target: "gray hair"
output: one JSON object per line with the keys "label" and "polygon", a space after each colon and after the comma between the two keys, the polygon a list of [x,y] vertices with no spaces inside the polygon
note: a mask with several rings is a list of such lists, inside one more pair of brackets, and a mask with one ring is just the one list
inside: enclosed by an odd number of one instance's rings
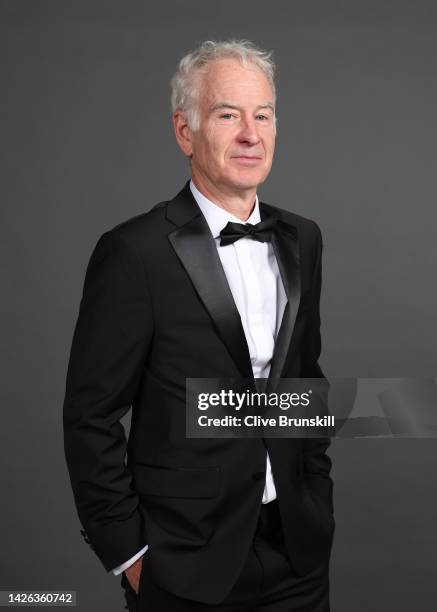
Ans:
{"label": "gray hair", "polygon": [[276,90],[274,81],[275,65],[272,59],[272,52],[267,52],[257,47],[248,40],[233,40],[216,42],[211,40],[206,40],[198,48],[184,56],[180,61],[176,72],[171,80],[171,103],[173,112],[179,109],[183,112],[190,128],[194,131],[199,130],[199,115],[198,111],[199,93],[199,82],[198,75],[205,72],[209,63],[214,60],[226,58],[237,58],[245,68],[250,64],[259,68],[265,75],[271,87],[273,94],[273,103],[276,103]]}

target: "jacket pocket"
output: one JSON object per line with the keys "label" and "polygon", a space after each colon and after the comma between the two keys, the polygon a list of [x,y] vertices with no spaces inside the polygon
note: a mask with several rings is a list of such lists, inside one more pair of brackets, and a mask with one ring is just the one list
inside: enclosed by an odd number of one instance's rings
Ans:
{"label": "jacket pocket", "polygon": [[316,522],[323,528],[329,532],[333,531],[335,527],[335,520],[333,514],[328,506],[327,501],[321,497],[319,490],[315,489],[304,482],[302,493],[302,500],[304,505],[309,511]]}
{"label": "jacket pocket", "polygon": [[134,468],[134,476],[135,488],[140,495],[145,495],[175,498],[188,498],[209,499],[217,497],[219,492],[220,476],[220,468],[216,466],[208,467],[174,467],[155,465],[137,463]]}

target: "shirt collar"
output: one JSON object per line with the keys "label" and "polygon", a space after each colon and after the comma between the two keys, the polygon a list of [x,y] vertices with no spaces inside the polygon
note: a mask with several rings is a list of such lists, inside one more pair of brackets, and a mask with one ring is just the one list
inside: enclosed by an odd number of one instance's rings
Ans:
{"label": "shirt collar", "polygon": [[[190,188],[192,193],[208,224],[213,237],[216,238],[219,236],[221,230],[226,226],[228,222],[232,222],[243,223],[241,219],[236,217],[207,198],[196,188],[192,180],[190,182]],[[256,194],[255,206],[250,216],[244,223],[248,223],[255,224],[261,221],[259,206],[258,197]]]}

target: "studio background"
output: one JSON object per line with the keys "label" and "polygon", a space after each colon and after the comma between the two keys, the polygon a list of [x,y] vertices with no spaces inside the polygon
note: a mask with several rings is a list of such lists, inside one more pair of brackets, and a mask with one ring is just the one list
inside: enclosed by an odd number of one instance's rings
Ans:
{"label": "studio background", "polygon": [[[322,367],[328,376],[391,377],[435,377],[437,360],[436,211],[437,5],[431,1],[352,0],[203,2],[190,0],[128,1],[3,1],[0,6],[1,84],[1,166],[3,306],[0,465],[2,487],[0,589],[76,589],[79,612],[123,610],[123,595],[118,578],[108,574],[81,537],[63,454],[62,409],[67,361],[88,259],[100,235],[121,221],[150,209],[156,202],[173,197],[188,178],[188,167],[174,140],[170,118],[169,81],[181,56],[205,39],[246,38],[274,52],[278,68],[278,139],[272,173],[259,192],[260,199],[317,220],[324,238],[322,310]],[[331,567],[332,611],[337,612],[384,610],[431,612],[434,608],[437,495],[435,474],[437,439],[354,439],[333,441],[331,448],[337,525]]]}

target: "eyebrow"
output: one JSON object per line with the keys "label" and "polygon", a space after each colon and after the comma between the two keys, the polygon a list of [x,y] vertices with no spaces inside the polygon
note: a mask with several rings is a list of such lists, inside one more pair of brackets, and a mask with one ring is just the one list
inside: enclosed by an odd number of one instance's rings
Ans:
{"label": "eyebrow", "polygon": [[[223,101],[224,102],[218,102],[212,105],[209,110],[212,112],[219,109],[232,109],[241,111],[242,108],[232,103]],[[263,109],[270,109],[274,113],[274,105],[270,102],[268,102],[257,106],[255,110],[257,111]]]}

